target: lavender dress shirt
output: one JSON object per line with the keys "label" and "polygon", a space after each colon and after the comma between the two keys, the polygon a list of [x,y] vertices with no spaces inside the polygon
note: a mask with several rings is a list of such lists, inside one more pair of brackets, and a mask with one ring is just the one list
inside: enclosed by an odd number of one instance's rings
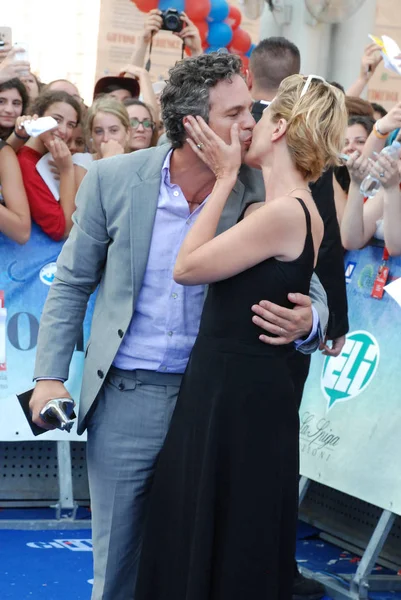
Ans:
{"label": "lavender dress shirt", "polygon": [[[185,369],[198,332],[205,294],[205,286],[183,286],[174,282],[173,271],[179,249],[189,229],[200,213],[207,199],[191,214],[186,200],[179,186],[170,182],[170,158],[173,151],[169,151],[162,168],[161,184],[147,267],[135,311],[129,327],[113,363],[116,367],[127,370],[141,369],[172,373],[183,373]],[[313,307],[313,325],[311,335],[305,340],[299,340],[295,342],[296,347],[309,342],[316,336],[318,325],[318,315]]]}

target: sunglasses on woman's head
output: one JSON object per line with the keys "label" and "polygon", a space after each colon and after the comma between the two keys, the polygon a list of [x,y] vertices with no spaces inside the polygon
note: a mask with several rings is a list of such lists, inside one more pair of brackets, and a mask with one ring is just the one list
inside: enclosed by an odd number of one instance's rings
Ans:
{"label": "sunglasses on woman's head", "polygon": [[304,78],[306,79],[306,80],[301,92],[300,97],[303,97],[306,93],[307,92],[312,81],[313,80],[318,80],[324,83],[325,84],[327,84],[326,80],[323,77],[311,74]]}
{"label": "sunglasses on woman's head", "polygon": [[133,129],[137,129],[141,124],[145,129],[150,129],[154,130],[155,124],[152,120],[148,119],[145,119],[141,121],[140,120],[136,118],[132,118],[131,120],[130,118],[130,124]]}

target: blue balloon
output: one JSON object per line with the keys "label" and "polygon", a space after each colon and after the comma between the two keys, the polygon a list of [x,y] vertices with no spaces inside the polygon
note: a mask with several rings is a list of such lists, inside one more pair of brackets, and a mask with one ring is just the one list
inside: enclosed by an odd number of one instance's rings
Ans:
{"label": "blue balloon", "polygon": [[233,32],[231,28],[227,23],[221,22],[213,22],[209,25],[209,29],[207,37],[207,41],[210,46],[214,46],[223,47],[227,46],[231,41],[233,36]]}
{"label": "blue balloon", "polygon": [[211,9],[207,19],[208,22],[219,22],[224,21],[227,17],[229,13],[229,3],[225,0],[211,0]]}
{"label": "blue balloon", "polygon": [[249,50],[245,53],[245,57],[246,55],[248,58],[252,55],[251,54],[255,48],[256,46],[255,44],[251,44],[251,46]]}
{"label": "blue balloon", "polygon": [[158,9],[164,11],[170,8],[174,8],[180,12],[184,11],[185,5],[185,0],[159,0]]}

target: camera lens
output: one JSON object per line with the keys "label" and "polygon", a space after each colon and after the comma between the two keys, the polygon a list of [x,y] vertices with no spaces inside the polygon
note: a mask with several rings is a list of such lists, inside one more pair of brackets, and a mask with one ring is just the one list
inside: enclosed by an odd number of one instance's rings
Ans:
{"label": "camera lens", "polygon": [[165,24],[167,29],[173,31],[177,30],[179,27],[180,21],[177,17],[176,15],[168,15],[165,20]]}

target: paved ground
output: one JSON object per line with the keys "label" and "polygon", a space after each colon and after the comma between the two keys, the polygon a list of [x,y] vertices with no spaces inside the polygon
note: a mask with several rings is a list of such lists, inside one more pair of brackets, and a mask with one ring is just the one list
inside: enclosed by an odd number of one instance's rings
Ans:
{"label": "paved ground", "polygon": [[[38,511],[2,510],[0,514],[0,519],[27,519],[27,530],[0,529],[0,600],[89,600],[91,592],[93,574],[92,569],[91,532],[88,526],[89,513],[81,509],[82,529],[68,530],[29,530],[29,520],[38,518]],[[359,561],[359,557],[321,540],[316,529],[300,523],[298,534],[297,557],[299,564],[313,571],[328,574],[341,582],[341,575],[355,572]],[[369,597],[375,600],[401,600],[401,593],[374,594]],[[386,574],[396,574],[391,571],[376,566],[375,572]],[[48,511],[47,518],[54,517],[54,511]],[[46,511],[42,511],[39,518],[46,518]]]}

